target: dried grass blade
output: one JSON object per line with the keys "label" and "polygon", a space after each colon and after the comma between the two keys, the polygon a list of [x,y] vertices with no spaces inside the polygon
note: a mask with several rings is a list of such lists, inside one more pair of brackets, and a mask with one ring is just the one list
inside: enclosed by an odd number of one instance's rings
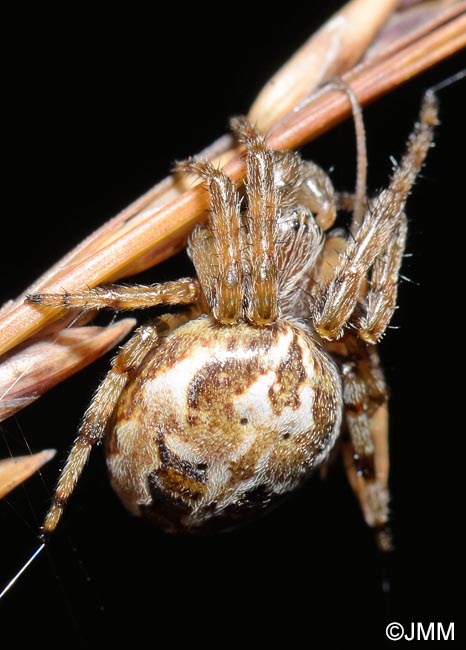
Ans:
{"label": "dried grass blade", "polygon": [[66,329],[24,346],[5,357],[0,364],[0,422],[34,401],[54,386],[95,360],[114,347],[136,324],[135,319],[124,319],[108,327],[77,327]]}
{"label": "dried grass blade", "polygon": [[0,498],[2,498],[37,471],[47,462],[55,456],[56,450],[50,449],[35,454],[10,458],[0,460]]}
{"label": "dried grass blade", "polygon": [[397,8],[398,0],[354,0],[348,3],[317,31],[268,82],[254,102],[248,117],[261,131],[266,131],[291,110],[314,88],[330,78],[347,70],[357,63],[389,16]]}

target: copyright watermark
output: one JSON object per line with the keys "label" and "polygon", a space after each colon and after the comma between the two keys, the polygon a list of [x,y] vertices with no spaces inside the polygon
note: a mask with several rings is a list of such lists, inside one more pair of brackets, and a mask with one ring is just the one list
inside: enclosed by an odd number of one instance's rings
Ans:
{"label": "copyright watermark", "polygon": [[427,623],[417,622],[412,622],[404,625],[395,621],[388,624],[385,631],[387,638],[392,641],[396,641],[403,640],[407,641],[432,640],[454,640],[454,622],[445,623],[439,622],[431,622]]}
{"label": "copyright watermark", "polygon": [[402,639],[405,633],[403,625],[397,622],[392,622],[387,625],[386,630],[386,635],[389,640],[396,641]]}

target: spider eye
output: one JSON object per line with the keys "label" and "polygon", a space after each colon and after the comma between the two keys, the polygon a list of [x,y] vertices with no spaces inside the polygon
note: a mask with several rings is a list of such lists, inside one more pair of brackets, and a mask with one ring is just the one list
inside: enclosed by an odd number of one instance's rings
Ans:
{"label": "spider eye", "polygon": [[308,230],[309,222],[313,217],[312,213],[310,211],[303,209],[299,210],[293,210],[292,216],[292,220],[291,224],[294,231],[304,231]]}

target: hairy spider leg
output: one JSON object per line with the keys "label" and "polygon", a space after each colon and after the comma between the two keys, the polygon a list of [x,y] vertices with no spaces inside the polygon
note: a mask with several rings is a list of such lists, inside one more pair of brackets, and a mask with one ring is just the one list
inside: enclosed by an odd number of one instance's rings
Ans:
{"label": "hairy spider leg", "polygon": [[148,353],[156,347],[162,337],[191,318],[189,312],[175,315],[164,315],[137,329],[133,336],[120,350],[113,360],[111,368],[97,390],[85,414],[74,443],[61,474],[48,512],[43,525],[44,534],[51,534],[58,525],[68,499],[74,490],[94,445],[102,441],[110,418],[123,390],[129,379],[137,370]]}
{"label": "hairy spider leg", "polygon": [[366,136],[362,110],[357,98],[352,88],[342,78],[335,78],[330,81],[328,85],[342,91],[346,94],[351,105],[356,138],[356,186],[354,195],[352,195],[352,203],[351,210],[353,211],[352,230],[355,231],[360,225],[364,216],[367,198],[367,159]]}
{"label": "hairy spider leg", "polygon": [[242,260],[242,244],[240,208],[240,198],[233,182],[228,176],[208,162],[194,159],[177,164],[176,171],[198,175],[207,182],[210,199],[210,217],[208,226],[200,227],[193,233],[190,246],[192,258],[205,295],[216,320],[226,325],[237,323],[243,316],[243,280],[244,270]]}
{"label": "hairy spider leg", "polygon": [[368,343],[373,344],[381,339],[396,309],[399,275],[404,253],[408,228],[406,214],[402,212],[396,226],[391,233],[386,247],[376,259],[371,270],[369,288],[350,322],[356,327],[359,337]]}
{"label": "hairy spider leg", "polygon": [[50,293],[39,293],[29,294],[26,298],[26,302],[48,307],[52,306],[70,308],[96,309],[109,308],[115,310],[121,310],[147,308],[163,304],[193,304],[199,299],[200,292],[199,283],[191,278],[183,278],[175,281],[169,281],[161,284],[124,286],[120,285],[110,285],[92,288],[76,292]]}
{"label": "hairy spider leg", "polygon": [[[343,397],[346,422],[352,446],[352,463],[362,484],[362,491],[355,490],[363,510],[367,524],[376,530],[378,544],[381,550],[387,551],[392,548],[391,536],[388,529],[389,513],[389,493],[387,483],[377,470],[375,459],[375,447],[372,426],[372,417],[387,397],[385,386],[379,386],[374,394],[372,379],[363,370],[363,358],[358,361],[348,361],[343,366]],[[382,464],[388,465],[388,446],[386,450],[387,457],[382,459]]]}
{"label": "hairy spider leg", "polygon": [[[311,314],[315,329],[323,339],[330,340],[339,338],[352,315],[360,298],[364,281],[378,256],[384,254],[400,224],[409,192],[421,167],[432,141],[434,127],[437,123],[437,101],[433,93],[427,92],[422,102],[419,120],[409,138],[407,150],[400,164],[395,170],[388,188],[382,191],[369,205],[361,224],[348,242],[345,253],[331,278],[316,284],[313,290],[311,302]],[[379,337],[384,332],[377,332]]]}
{"label": "hairy spider leg", "polygon": [[278,205],[278,199],[274,173],[274,154],[266,145],[264,139],[245,118],[236,118],[232,123],[232,128],[239,141],[246,145],[246,160],[247,174],[246,189],[248,200],[247,225],[249,233],[250,256],[251,262],[247,280],[248,288],[248,303],[246,308],[248,320],[257,325],[265,325],[275,321],[278,316],[277,294],[278,290],[277,268],[275,261],[275,239],[274,234]]}

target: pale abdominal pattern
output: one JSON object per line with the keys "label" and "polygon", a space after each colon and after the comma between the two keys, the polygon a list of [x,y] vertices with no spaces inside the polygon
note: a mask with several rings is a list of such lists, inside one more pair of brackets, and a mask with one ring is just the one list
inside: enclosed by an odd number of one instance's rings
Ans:
{"label": "pale abdominal pattern", "polygon": [[160,344],[124,391],[115,413],[115,422],[107,439],[107,459],[113,486],[129,509],[153,518],[163,528],[173,531],[226,527],[272,503],[276,498],[294,488],[325,458],[339,431],[341,418],[341,384],[336,366],[303,329],[289,322],[279,320],[265,330],[252,329],[247,323],[227,328],[218,326],[210,316],[203,316],[182,326]]}

